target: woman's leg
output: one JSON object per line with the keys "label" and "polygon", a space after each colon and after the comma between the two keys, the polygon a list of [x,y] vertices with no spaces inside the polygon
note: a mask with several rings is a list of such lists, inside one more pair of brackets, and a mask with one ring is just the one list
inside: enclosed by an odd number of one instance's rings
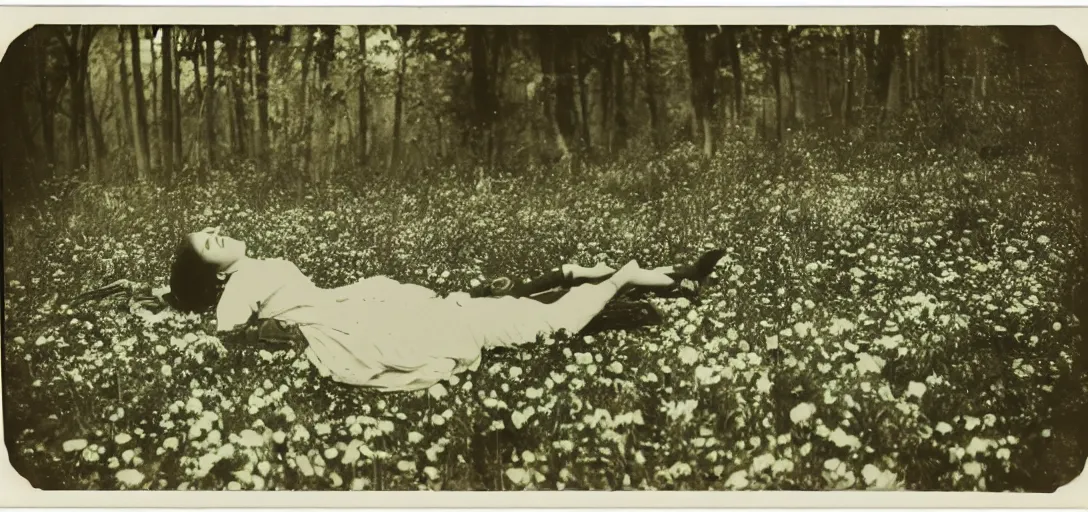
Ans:
{"label": "woman's leg", "polygon": [[[518,283],[508,278],[499,278],[483,284],[470,292],[471,297],[492,297],[509,296],[517,298],[528,298],[545,303],[554,303],[569,292],[576,285],[588,283],[600,283],[612,277],[616,271],[601,263],[593,267],[584,267],[572,264],[566,264],[559,268],[554,268],[533,278]],[[713,271],[717,263],[724,255],[725,251],[717,249],[703,253],[694,263],[658,267],[653,270],[662,273],[673,279],[673,284],[666,286],[638,286],[630,292],[636,297],[651,294],[663,297],[669,297],[685,295],[685,289],[681,287],[683,281],[687,280],[700,285]]]}
{"label": "woman's leg", "polygon": [[530,298],[547,303],[553,302],[568,292],[572,287],[585,282],[599,282],[615,273],[615,270],[603,264],[599,264],[594,267],[584,267],[573,264],[566,264],[559,267],[553,268],[532,278],[518,282],[505,277],[498,278],[474,288],[469,295],[473,297],[486,297],[509,296],[517,298]]}
{"label": "woman's leg", "polygon": [[[540,335],[564,330],[569,333],[577,333],[586,327],[620,291],[627,287],[654,286],[668,286],[673,282],[668,276],[652,270],[639,268],[633,260],[611,276],[598,283],[587,283],[575,287],[552,303],[542,303],[534,300],[506,298],[498,299],[498,307],[478,310],[489,315],[485,326],[477,332],[483,347],[509,347],[532,342]],[[477,306],[485,308],[487,302],[477,302]]]}

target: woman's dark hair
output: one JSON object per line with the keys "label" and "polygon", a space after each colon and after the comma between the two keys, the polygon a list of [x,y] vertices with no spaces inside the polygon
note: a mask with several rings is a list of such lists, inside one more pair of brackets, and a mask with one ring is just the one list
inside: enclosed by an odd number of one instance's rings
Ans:
{"label": "woman's dark hair", "polygon": [[209,264],[202,259],[193,244],[185,236],[176,248],[170,274],[171,305],[184,312],[204,313],[212,310],[221,296],[224,284],[218,277],[218,268],[213,264]]}

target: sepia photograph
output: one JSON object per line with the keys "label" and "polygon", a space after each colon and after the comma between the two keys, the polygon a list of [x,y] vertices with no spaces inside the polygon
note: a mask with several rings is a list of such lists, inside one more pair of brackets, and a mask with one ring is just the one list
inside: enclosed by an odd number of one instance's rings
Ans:
{"label": "sepia photograph", "polygon": [[518,23],[382,24],[40,24],[14,35],[0,62],[0,164],[3,176],[2,432],[11,467],[34,488],[45,490],[272,491],[918,491],[1051,493],[1081,475],[1088,459],[1088,384],[1083,321],[1088,233],[1084,219],[1088,66],[1078,42],[1053,25],[546,24],[529,17]]}

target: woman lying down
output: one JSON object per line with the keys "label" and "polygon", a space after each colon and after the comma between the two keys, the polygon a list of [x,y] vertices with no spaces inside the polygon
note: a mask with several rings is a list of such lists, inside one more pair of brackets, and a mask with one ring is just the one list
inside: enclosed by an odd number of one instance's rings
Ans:
{"label": "woman lying down", "polygon": [[391,392],[421,390],[475,366],[485,348],[513,348],[536,341],[538,337],[562,331],[579,333],[592,323],[619,293],[681,294],[680,281],[701,283],[711,274],[723,251],[708,251],[693,265],[644,269],[632,260],[617,271],[603,264],[590,268],[569,264],[518,284],[505,277],[467,291],[441,297],[424,286],[401,283],[383,276],[370,277],[340,288],[319,288],[292,263],[282,259],[250,258],[244,242],[220,235],[217,228],[186,234],[175,251],[166,303],[183,312],[214,313],[218,332],[255,334],[265,341],[305,342],[305,354],[322,375],[341,383]]}

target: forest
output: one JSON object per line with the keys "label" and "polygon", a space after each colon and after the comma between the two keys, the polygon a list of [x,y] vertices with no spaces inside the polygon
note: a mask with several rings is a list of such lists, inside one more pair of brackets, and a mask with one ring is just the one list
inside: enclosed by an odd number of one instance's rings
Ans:
{"label": "forest", "polygon": [[[1088,459],[1084,281],[1088,243],[1084,219],[1088,66],[1076,43],[1053,26],[586,26],[237,26],[41,25],[16,37],[0,61],[0,148],[4,214],[3,432],[13,467],[42,489],[299,490],[908,490],[1050,492],[1078,476]],[[421,392],[383,394],[323,379],[298,348],[280,349],[221,340],[209,318],[112,297],[76,304],[78,294],[123,277],[165,291],[173,252],[183,234],[212,225],[245,242],[253,256],[289,259],[323,288],[377,275],[426,286],[442,296],[500,276],[525,276],[564,263],[621,265],[634,257],[644,267],[685,261],[712,247],[726,252],[695,298],[645,299],[663,318],[658,324],[599,332],[558,333],[517,349],[488,352],[479,367]]]}
{"label": "forest", "polygon": [[19,36],[4,59],[4,179],[12,188],[65,177],[92,184],[206,182],[209,175],[249,162],[279,185],[300,191],[340,181],[453,173],[469,179],[523,173],[532,166],[583,165],[652,154],[682,143],[694,144],[705,157],[742,140],[778,144],[799,131],[823,130],[860,141],[891,140],[902,134],[885,132],[889,125],[906,119],[909,142],[928,148],[961,147],[991,155],[1041,145],[1072,162],[1076,116],[1065,115],[1078,96],[1080,51],[1057,30],[1026,27],[584,26],[346,26],[278,27],[39,26]]}

